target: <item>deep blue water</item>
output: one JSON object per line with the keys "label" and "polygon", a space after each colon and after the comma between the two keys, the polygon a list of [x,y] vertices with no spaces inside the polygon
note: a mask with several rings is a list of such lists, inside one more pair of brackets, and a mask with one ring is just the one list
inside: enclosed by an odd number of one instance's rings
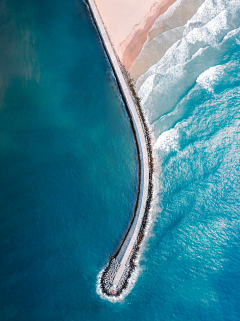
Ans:
{"label": "deep blue water", "polygon": [[23,1],[9,0],[0,2],[0,217],[0,321],[87,320],[217,320],[240,321],[240,281],[239,270],[240,264],[239,193],[240,189],[239,162],[240,48],[240,20],[238,1],[205,1],[201,11],[185,28],[181,41],[172,46],[159,63],[146,74],[139,92],[155,138],[155,149],[157,153],[158,197],[157,218],[140,264],[141,272],[133,289],[123,301],[114,304],[102,299],[96,292],[97,275],[116,248],[130,220],[136,196],[138,167],[135,146],[129,122],[96,32],[89,17],[86,6],[80,1]]}

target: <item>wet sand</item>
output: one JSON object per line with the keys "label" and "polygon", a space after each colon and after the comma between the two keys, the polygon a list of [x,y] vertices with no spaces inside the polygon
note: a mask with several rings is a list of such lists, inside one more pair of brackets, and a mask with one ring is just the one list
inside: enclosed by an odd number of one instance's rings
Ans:
{"label": "wet sand", "polygon": [[127,70],[128,70],[133,62],[141,51],[143,45],[147,38],[148,33],[157,18],[167,10],[176,0],[130,0],[132,1],[124,0],[95,0],[97,7],[105,26],[115,50],[121,61]]}

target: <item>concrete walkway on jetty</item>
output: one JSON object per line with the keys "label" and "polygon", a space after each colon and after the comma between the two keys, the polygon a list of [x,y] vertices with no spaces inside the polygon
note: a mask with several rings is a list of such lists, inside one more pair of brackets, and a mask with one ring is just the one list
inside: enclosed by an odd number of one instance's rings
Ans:
{"label": "concrete walkway on jetty", "polygon": [[138,206],[133,223],[132,227],[129,231],[130,234],[126,245],[124,241],[122,245],[126,247],[122,250],[122,255],[119,261],[119,267],[113,280],[113,287],[117,287],[118,284],[124,272],[125,267],[131,256],[134,245],[136,242],[142,223],[145,212],[149,189],[149,173],[150,169],[147,144],[142,123],[139,116],[135,102],[129,87],[124,77],[110,40],[103,23],[94,0],[87,0],[88,5],[104,46],[107,55],[114,70],[115,75],[117,78],[121,93],[125,99],[126,104],[135,129],[137,142],[139,147],[141,174],[141,180]]}

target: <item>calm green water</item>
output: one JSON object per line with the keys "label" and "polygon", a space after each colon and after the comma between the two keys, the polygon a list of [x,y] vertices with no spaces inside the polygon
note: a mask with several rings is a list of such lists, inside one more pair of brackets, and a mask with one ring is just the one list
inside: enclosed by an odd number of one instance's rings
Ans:
{"label": "calm green water", "polygon": [[184,28],[182,39],[171,47],[162,59],[143,76],[139,92],[155,138],[155,149],[158,155],[156,172],[158,179],[155,189],[158,194],[157,218],[140,264],[140,274],[130,294],[122,302],[112,303],[102,299],[96,292],[97,276],[119,243],[130,220],[137,192],[138,168],[135,146],[129,122],[96,32],[89,17],[85,3],[73,1],[21,1],[9,0],[0,2],[0,192],[0,321],[34,321],[149,320],[179,320],[236,321],[240,319],[239,234],[239,208],[240,198],[239,161],[240,49],[240,6],[237,0],[205,1],[198,12]]}

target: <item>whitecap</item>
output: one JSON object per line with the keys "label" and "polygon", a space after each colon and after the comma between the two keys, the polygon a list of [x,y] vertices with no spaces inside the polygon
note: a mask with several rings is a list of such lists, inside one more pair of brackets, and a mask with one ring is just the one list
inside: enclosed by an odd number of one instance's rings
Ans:
{"label": "whitecap", "polygon": [[154,149],[158,149],[160,150],[168,153],[169,152],[172,150],[177,150],[179,147],[179,132],[178,128],[173,128],[169,130],[162,133],[158,138],[154,146]]}
{"label": "whitecap", "polygon": [[196,82],[200,85],[205,89],[212,92],[214,91],[213,89],[213,85],[218,81],[220,77],[222,77],[224,73],[223,66],[218,65],[218,66],[211,67],[205,71],[197,78]]}

